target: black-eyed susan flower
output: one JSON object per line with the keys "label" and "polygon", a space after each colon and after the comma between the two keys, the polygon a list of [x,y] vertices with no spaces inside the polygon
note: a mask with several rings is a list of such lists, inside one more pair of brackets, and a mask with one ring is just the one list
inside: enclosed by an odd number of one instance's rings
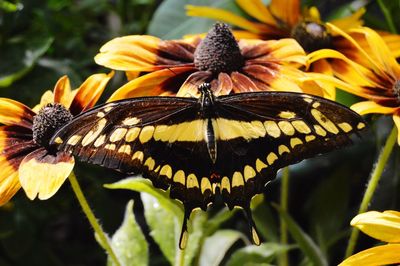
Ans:
{"label": "black-eyed susan flower", "polygon": [[28,197],[33,200],[37,195],[39,199],[47,199],[55,194],[74,168],[74,158],[65,152],[58,151],[53,147],[49,145],[49,141],[55,131],[73,118],[77,114],[94,106],[112,75],[112,74],[96,74],[89,77],[78,89],[71,91],[69,79],[65,76],[58,80],[53,92],[47,91],[43,96],[40,104],[32,109],[21,103],[7,98],[0,98],[0,123],[4,125],[0,127],[0,205],[7,203],[22,186]]}
{"label": "black-eyed susan flower", "polygon": [[[236,2],[254,21],[248,20],[231,12],[221,9],[203,6],[197,6],[187,5],[187,14],[190,16],[196,16],[210,18],[226,22],[245,30],[235,32],[235,36],[239,38],[255,38],[267,40],[271,39],[288,38],[290,37],[296,39],[307,53],[321,49],[328,48],[336,50],[346,55],[357,51],[354,47],[343,41],[343,36],[327,27],[326,23],[321,20],[320,13],[316,7],[304,8],[302,13],[301,0],[272,0],[268,6],[265,6],[261,0],[236,0]],[[329,21],[331,24],[346,32],[353,28],[357,28],[363,24],[361,17],[365,12],[364,8],[361,8],[349,16]],[[394,56],[400,56],[400,36],[387,33],[382,33],[383,37],[390,48]],[[331,65],[328,61],[320,60],[310,66],[310,70],[316,72],[323,73],[328,75],[332,75]]]}
{"label": "black-eyed susan flower", "polygon": [[380,245],[360,252],[348,258],[339,265],[342,266],[363,265],[368,266],[396,264],[400,263],[400,212],[394,211],[387,211],[381,212],[372,211],[360,214],[353,218],[351,225],[357,228],[366,234],[374,238],[387,243],[386,245]]}
{"label": "black-eyed susan flower", "polygon": [[[367,44],[367,49],[362,48],[357,41],[349,35],[337,28],[329,25],[342,35],[364,58],[360,60],[363,65],[358,64],[334,50],[324,49],[310,54],[310,62],[324,58],[331,58],[333,68],[335,75],[345,82],[342,82],[337,79],[313,73],[308,76],[313,80],[320,80],[320,82],[330,83],[335,86],[366,99],[353,105],[351,108],[361,114],[366,114],[375,113],[392,115],[397,128],[400,128],[400,66],[380,35],[376,32],[366,27],[352,30],[353,35],[357,35],[359,40]],[[400,145],[400,132],[397,139]],[[353,56],[357,56],[356,52]]]}
{"label": "black-eyed susan flower", "polygon": [[197,37],[183,40],[164,41],[152,36],[127,36],[114,39],[104,45],[94,60],[99,64],[116,70],[140,72],[151,72],[125,84],[111,96],[110,101],[130,97],[148,95],[170,95],[187,96],[197,94],[197,89],[199,85],[205,82],[211,83],[213,92],[217,95],[249,91],[272,90],[281,90],[313,93],[317,95],[324,95],[324,90],[318,86],[307,86],[305,90],[299,80],[305,74],[298,68],[305,65],[305,52],[295,40],[287,39],[266,41],[256,40],[242,40],[237,42],[226,24],[216,23],[203,40]]}

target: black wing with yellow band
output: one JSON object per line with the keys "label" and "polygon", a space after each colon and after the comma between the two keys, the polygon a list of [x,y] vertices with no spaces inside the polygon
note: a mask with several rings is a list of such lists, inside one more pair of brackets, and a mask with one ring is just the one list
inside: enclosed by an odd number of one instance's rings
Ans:
{"label": "black wing with yellow band", "polygon": [[152,181],[155,186],[164,189],[170,188],[172,198],[180,199],[186,208],[180,246],[183,247],[187,238],[186,221],[193,209],[198,208],[205,210],[213,201],[216,194],[221,194],[229,209],[236,206],[243,207],[249,217],[253,242],[258,244],[259,240],[250,213],[250,201],[253,196],[262,192],[266,184],[275,177],[278,169],[324,152],[332,150],[350,143],[349,134],[356,132],[366,126],[360,116],[344,106],[322,98],[303,94],[284,92],[267,92],[247,93],[216,97],[206,88],[202,93],[200,99],[171,97],[154,97],[136,98],[108,103],[80,115],[54,135],[53,141],[61,149],[70,152],[83,160],[127,173],[141,173]]}

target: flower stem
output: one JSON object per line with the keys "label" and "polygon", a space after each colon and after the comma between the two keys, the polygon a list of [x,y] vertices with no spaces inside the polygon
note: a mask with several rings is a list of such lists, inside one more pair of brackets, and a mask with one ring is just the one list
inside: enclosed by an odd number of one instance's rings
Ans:
{"label": "flower stem", "polygon": [[[285,167],[283,170],[282,176],[281,187],[281,196],[280,203],[282,211],[286,212],[288,209],[289,184],[289,167]],[[280,224],[280,230],[281,234],[280,237],[280,241],[282,245],[286,245],[288,242],[288,237],[287,226],[285,220],[281,217]],[[288,255],[286,251],[281,253],[281,255],[279,259],[279,265],[282,266],[287,266],[288,264]]]}
{"label": "flower stem", "polygon": [[383,2],[382,0],[379,0],[377,1],[379,5],[381,10],[384,15],[390,31],[397,34],[396,26],[395,25],[393,21],[392,17],[390,13],[390,11]]}
{"label": "flower stem", "polygon": [[[376,189],[378,184],[380,180],[384,169],[391,153],[396,142],[397,136],[397,129],[395,125],[387,139],[385,144],[382,150],[379,155],[377,162],[373,170],[363,198],[359,209],[358,214],[366,212]],[[353,254],[359,233],[358,229],[353,227],[351,233],[345,255],[345,259]]]}
{"label": "flower stem", "polygon": [[92,227],[99,238],[103,248],[104,248],[111,258],[115,265],[121,266],[120,262],[119,262],[115,253],[112,248],[108,238],[106,234],[97,220],[86,199],[82,191],[75,175],[72,171],[69,176],[69,180],[76,197],[81,205],[82,209],[89,221]]}

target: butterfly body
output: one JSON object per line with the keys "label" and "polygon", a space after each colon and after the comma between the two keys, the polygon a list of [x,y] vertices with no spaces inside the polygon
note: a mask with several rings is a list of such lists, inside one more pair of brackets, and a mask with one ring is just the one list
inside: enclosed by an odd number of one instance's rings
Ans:
{"label": "butterfly body", "polygon": [[194,208],[206,210],[208,205],[213,202],[216,195],[221,195],[224,202],[230,208],[237,206],[245,210],[250,222],[253,241],[259,243],[254,224],[251,218],[250,201],[253,196],[262,192],[266,184],[275,178],[277,170],[285,166],[351,143],[349,135],[366,127],[360,116],[342,105],[319,97],[296,93],[284,92],[269,92],[247,93],[215,97],[210,89],[210,85],[206,83],[199,88],[201,98],[159,97],[149,97],[135,98],[104,104],[77,116],[73,121],[57,132],[53,139],[53,143],[58,145],[58,149],[68,151],[82,160],[118,170],[128,174],[142,173],[144,177],[149,178],[157,188],[170,189],[170,196],[183,202],[185,209],[185,217],[180,247],[183,247],[186,236],[186,220]]}

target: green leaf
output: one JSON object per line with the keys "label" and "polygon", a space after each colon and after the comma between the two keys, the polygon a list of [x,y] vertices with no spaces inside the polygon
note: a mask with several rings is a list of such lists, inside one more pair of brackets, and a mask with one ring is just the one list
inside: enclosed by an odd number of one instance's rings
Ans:
{"label": "green leaf", "polygon": [[229,266],[257,265],[263,265],[267,264],[271,262],[282,252],[286,252],[292,248],[291,246],[278,244],[279,243],[266,243],[259,246],[253,245],[244,247],[236,251],[231,257],[228,261],[226,265]]}
{"label": "green leaf", "polygon": [[272,204],[278,211],[281,218],[283,218],[287,225],[288,230],[295,241],[296,241],[300,248],[310,261],[312,265],[319,266],[324,266],[329,264],[321,251],[315,243],[301,228],[291,217],[288,213],[282,210],[277,204]]}
{"label": "green leaf", "polygon": [[248,243],[247,238],[241,233],[237,231],[231,230],[220,230],[216,232],[216,233],[209,237],[207,237],[203,244],[203,245],[199,260],[199,266],[218,266],[224,258],[226,253],[232,246],[236,242],[241,239],[246,243]]}
{"label": "green leaf", "polygon": [[[133,212],[133,200],[130,200],[127,205],[123,222],[119,229],[115,233],[112,237],[111,243],[118,259],[122,265],[127,266],[131,265],[134,266],[144,266],[148,265],[149,253],[148,249],[148,245],[144,236],[140,228],[135,219]],[[108,257],[107,265],[114,265],[110,257]]]}
{"label": "green leaf", "polygon": [[49,49],[53,41],[53,38],[45,38],[40,40],[32,40],[28,42],[30,46],[24,47],[28,44],[22,43],[9,43],[1,47],[2,51],[4,51],[0,57],[0,87],[9,87],[12,83],[26,75],[33,67],[36,63],[39,58]]}
{"label": "green leaf", "polygon": [[0,0],[0,9],[5,11],[6,12],[15,12],[22,9],[23,7],[24,6],[20,3],[15,4],[8,1],[2,0]]}
{"label": "green leaf", "polygon": [[253,217],[256,225],[259,232],[266,240],[274,242],[278,242],[279,241],[279,237],[277,233],[278,232],[279,232],[277,223],[276,218],[274,214],[270,205],[264,202],[263,204],[259,204],[253,211]]}
{"label": "green leaf", "polygon": [[211,26],[216,22],[210,19],[191,17],[186,16],[185,5],[200,5],[220,8],[240,14],[241,13],[240,9],[236,6],[235,2],[231,0],[214,0],[216,1],[208,0],[164,0],[156,11],[149,26],[148,33],[151,35],[157,36],[163,39],[178,39],[185,35],[190,34],[203,33],[208,31]]}
{"label": "green leaf", "polygon": [[104,187],[111,189],[124,189],[131,190],[139,192],[144,192],[149,194],[156,198],[161,205],[175,215],[177,218],[182,219],[183,217],[183,209],[181,205],[175,200],[171,200],[168,193],[159,189],[154,188],[150,180],[140,177],[131,177],[119,181],[115,183],[111,184],[105,184]]}

